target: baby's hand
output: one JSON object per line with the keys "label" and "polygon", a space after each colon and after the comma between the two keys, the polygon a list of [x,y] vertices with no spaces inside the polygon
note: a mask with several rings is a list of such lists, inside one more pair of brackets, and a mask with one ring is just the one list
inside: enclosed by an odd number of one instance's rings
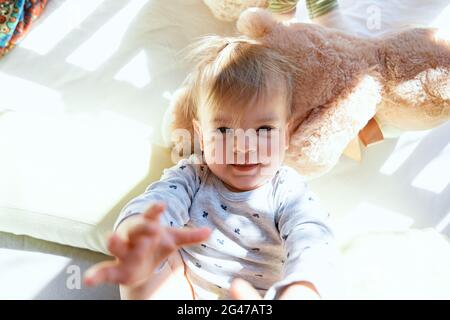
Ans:
{"label": "baby's hand", "polygon": [[232,281],[230,289],[230,295],[233,300],[261,300],[262,298],[258,291],[248,282],[242,279],[238,278],[237,278]]}
{"label": "baby's hand", "polygon": [[[304,281],[300,281],[292,284],[286,287],[282,292],[278,300],[316,300],[321,299],[314,286],[314,285],[309,282]],[[262,298],[258,291],[248,282],[242,279],[237,278],[233,280],[230,289],[230,295],[232,299],[237,300],[258,300],[262,299]]]}
{"label": "baby's hand", "polygon": [[116,257],[116,261],[108,261],[99,263],[90,268],[85,274],[84,283],[88,286],[94,286],[103,283],[117,283],[129,286],[139,285],[147,280],[152,276],[155,269],[172,253],[181,247],[195,244],[206,240],[209,236],[210,230],[206,228],[183,230],[161,226],[159,219],[165,208],[164,204],[160,203],[152,206],[142,215],[131,217],[125,221],[127,225],[122,232],[111,235],[108,241],[108,250]]}

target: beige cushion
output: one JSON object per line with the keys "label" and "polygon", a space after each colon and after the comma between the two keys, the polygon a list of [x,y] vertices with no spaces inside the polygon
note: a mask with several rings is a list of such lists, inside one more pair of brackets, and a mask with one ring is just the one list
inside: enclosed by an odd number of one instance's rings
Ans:
{"label": "beige cushion", "polygon": [[83,116],[45,116],[14,112],[9,112],[0,117],[0,146],[2,153],[0,160],[0,230],[17,234],[23,234],[68,245],[106,252],[103,239],[111,229],[118,212],[132,196],[141,192],[149,182],[159,178],[162,168],[171,165],[168,149],[156,145],[133,130],[132,126],[125,126],[126,122],[117,123],[118,119],[95,119]]}

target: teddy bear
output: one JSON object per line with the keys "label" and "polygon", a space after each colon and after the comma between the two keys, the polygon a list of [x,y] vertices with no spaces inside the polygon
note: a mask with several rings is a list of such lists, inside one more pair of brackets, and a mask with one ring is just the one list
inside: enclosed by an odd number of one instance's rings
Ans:
{"label": "teddy bear", "polygon": [[[249,8],[241,14],[237,22],[237,29],[244,36],[260,42],[292,60],[294,65],[293,120],[290,143],[285,162],[306,177],[316,177],[331,170],[352,140],[369,124],[374,121],[380,125],[388,125],[404,130],[422,130],[435,127],[450,119],[450,42],[437,37],[435,29],[413,28],[375,38],[362,38],[317,25],[288,21],[281,22],[275,19],[270,12],[261,8]],[[181,110],[186,101],[186,89],[180,87],[171,105],[174,111],[172,128],[191,128],[192,119]]]}

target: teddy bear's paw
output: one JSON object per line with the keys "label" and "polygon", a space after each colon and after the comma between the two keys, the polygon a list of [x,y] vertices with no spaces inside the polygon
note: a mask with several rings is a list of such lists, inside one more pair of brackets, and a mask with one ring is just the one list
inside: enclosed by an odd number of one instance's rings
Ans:
{"label": "teddy bear's paw", "polygon": [[405,130],[426,130],[437,126],[450,119],[450,69],[442,68],[425,70],[412,79],[399,83],[397,86],[390,88],[389,94],[383,97],[383,102],[381,103],[377,112],[377,117],[383,123]]}
{"label": "teddy bear's paw", "polygon": [[286,163],[292,166],[300,172],[303,176],[312,177],[316,177],[325,173],[332,169],[337,163],[344,150],[349,143],[376,113],[377,107],[381,100],[381,85],[380,80],[370,75],[366,75],[361,78],[359,82],[346,96],[342,96],[326,105],[316,108],[309,114],[307,118],[291,136],[290,145],[286,157]]}
{"label": "teddy bear's paw", "polygon": [[271,13],[261,8],[249,8],[242,13],[239,18],[237,22],[237,28],[239,32],[243,34],[252,38],[259,38],[271,32],[271,31],[277,23]]}
{"label": "teddy bear's paw", "polygon": [[268,3],[268,0],[204,0],[204,2],[209,8],[215,17],[220,20],[225,21],[236,21],[241,13],[246,9],[252,7],[267,7]]}

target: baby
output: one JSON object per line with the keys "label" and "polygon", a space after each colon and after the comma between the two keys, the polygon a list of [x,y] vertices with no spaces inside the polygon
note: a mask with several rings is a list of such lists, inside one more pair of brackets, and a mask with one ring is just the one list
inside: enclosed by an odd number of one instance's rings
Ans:
{"label": "baby", "polygon": [[270,49],[253,40],[211,36],[203,39],[194,52],[198,62],[184,84],[188,87],[191,104],[185,106],[186,113],[192,115],[199,151],[181,160],[174,166],[165,170],[160,180],[151,184],[144,193],[131,201],[123,208],[115,226],[116,232],[110,237],[108,249],[118,259],[96,265],[86,273],[85,282],[88,286],[110,281],[121,284],[122,297],[143,299],[151,297],[159,274],[167,265],[168,257],[181,256],[184,268],[183,275],[188,283],[190,298],[199,299],[259,298],[261,294],[267,299],[306,299],[333,296],[335,289],[337,252],[330,227],[326,224],[330,215],[320,207],[316,196],[309,190],[299,173],[283,164],[284,155],[289,143],[292,87],[292,66],[289,61]]}

